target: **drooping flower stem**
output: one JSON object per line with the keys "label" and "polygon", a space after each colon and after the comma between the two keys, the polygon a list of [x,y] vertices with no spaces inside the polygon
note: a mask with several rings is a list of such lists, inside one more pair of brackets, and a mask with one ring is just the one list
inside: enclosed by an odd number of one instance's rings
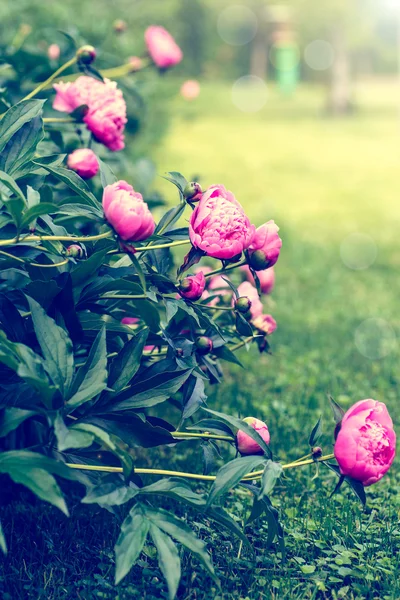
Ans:
{"label": "drooping flower stem", "polygon": [[247,263],[247,259],[244,259],[238,262],[216,270],[210,272],[205,274],[205,278],[214,277],[212,276],[218,275],[237,268]]}
{"label": "drooping flower stem", "polygon": [[169,243],[164,244],[152,245],[136,248],[135,247],[136,252],[145,252],[151,250],[155,250],[174,247],[184,245],[191,244],[190,240],[177,240],[177,241]]}
{"label": "drooping flower stem", "polygon": [[[176,477],[181,477],[189,479],[194,479],[200,481],[215,481],[216,477],[215,475],[203,475],[192,473],[169,470],[141,468],[135,468],[134,473],[139,474],[158,475]],[[123,471],[122,467],[102,466],[66,463],[66,466],[72,469],[97,471],[101,472],[122,473]],[[334,454],[329,454],[316,459],[311,459],[300,462],[288,463],[281,466],[284,470],[312,464],[318,462],[322,462],[334,458]],[[243,478],[242,481],[246,482],[261,478],[265,470],[255,471],[255,472],[246,474]]]}
{"label": "drooping flower stem", "polygon": [[57,69],[48,79],[41,83],[33,90],[27,95],[22,100],[27,100],[32,98],[38,94],[41,91],[47,87],[62,73],[67,69],[72,66],[77,62],[77,56],[75,56]]}
{"label": "drooping flower stem", "polygon": [[66,117],[64,118],[51,117],[47,118],[48,117],[44,118],[43,117],[43,122],[47,124],[57,123],[55,124],[62,123],[76,123],[76,121],[74,119]]}
{"label": "drooping flower stem", "polygon": [[21,243],[31,242],[52,241],[80,242],[90,242],[99,240],[107,238],[113,236],[113,231],[110,230],[104,233],[91,236],[57,236],[45,235],[41,236],[37,235],[30,235],[23,237],[15,237],[11,239],[0,240],[0,246],[6,246],[15,245]]}
{"label": "drooping flower stem", "polygon": [[255,337],[256,336],[249,336],[244,340],[243,340],[230,348],[231,351],[235,351],[240,348],[244,346],[248,343],[252,341]]}

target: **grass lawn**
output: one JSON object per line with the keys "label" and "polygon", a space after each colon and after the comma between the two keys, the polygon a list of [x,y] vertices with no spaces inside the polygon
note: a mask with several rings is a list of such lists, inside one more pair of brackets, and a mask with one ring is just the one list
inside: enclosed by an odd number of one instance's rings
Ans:
{"label": "grass lawn", "polygon": [[[334,428],[326,396],[330,394],[345,408],[357,400],[370,397],[386,402],[396,423],[400,423],[398,335],[400,331],[399,302],[400,151],[399,89],[389,82],[358,85],[355,94],[360,110],[345,120],[328,120],[323,115],[324,90],[303,88],[294,99],[283,98],[273,89],[264,108],[256,114],[243,113],[232,105],[228,85],[204,85],[199,99],[190,105],[176,98],[176,117],[157,157],[160,172],[179,169],[189,178],[197,175],[204,186],[220,182],[233,191],[257,225],[272,217],[280,226],[284,245],[277,269],[277,285],[266,305],[279,324],[272,340],[272,356],[259,356],[254,348],[239,355],[246,368],[225,365],[225,382],[217,389],[209,389],[209,406],[234,414],[258,416],[268,422],[275,457],[284,461],[306,454],[309,433],[320,413],[324,416],[323,451],[331,452]],[[398,575],[400,551],[400,475],[397,463],[381,483],[368,490],[368,508],[364,513],[347,487],[330,500],[329,495],[336,483],[334,475],[323,471],[314,479],[315,467],[293,470],[274,490],[274,505],[279,509],[286,534],[287,555],[286,564],[276,550],[265,548],[266,526],[258,523],[249,530],[256,554],[255,562],[227,532],[215,530],[214,538],[206,538],[224,590],[221,595],[194,561],[186,557],[186,571],[178,597],[182,599],[220,598],[293,600],[323,598],[394,600],[400,598]],[[112,586],[112,547],[118,533],[115,518],[100,510],[77,505],[70,521],[41,503],[34,524],[28,515],[29,533],[21,516],[8,519],[11,552],[0,573],[0,590],[5,589],[4,600],[31,598],[79,599],[167,598],[150,546],[141,561],[144,571],[134,570],[117,592]],[[246,492],[237,491],[227,500],[232,514],[240,518],[249,500]],[[177,466],[199,468],[199,454],[188,452],[191,457],[178,459]],[[197,516],[191,525],[201,533],[203,525]],[[172,187],[161,182],[160,186],[170,195]]]}

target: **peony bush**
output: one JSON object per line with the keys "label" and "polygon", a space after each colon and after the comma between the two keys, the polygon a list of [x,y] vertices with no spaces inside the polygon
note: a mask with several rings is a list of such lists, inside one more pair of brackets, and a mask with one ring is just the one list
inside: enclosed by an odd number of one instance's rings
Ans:
{"label": "peony bush", "polygon": [[[268,522],[268,545],[275,544],[284,556],[284,532],[271,498],[274,486],[287,470],[321,463],[338,475],[337,489],[346,481],[365,504],[364,488],[380,480],[394,462],[396,437],[384,403],[362,399],[345,413],[331,400],[336,423],[333,453],[325,453],[316,445],[321,435],[321,420],[313,427],[308,440],[309,453],[290,464],[281,464],[274,456],[274,433],[258,416],[240,417],[215,411],[207,405],[206,386],[221,381],[223,361],[241,365],[236,353],[243,346],[254,352],[269,352],[269,337],[278,327],[273,316],[264,312],[263,295],[271,294],[282,243],[276,223],[252,224],[236,196],[221,183],[202,187],[176,171],[164,175],[176,191],[177,204],[160,215],[130,181],[118,179],[106,160],[99,158],[92,146],[96,142],[112,155],[125,146],[126,102],[116,82],[106,78],[92,66],[97,52],[86,45],[52,75],[0,115],[0,370],[0,461],[1,489],[12,490],[13,482],[24,486],[68,515],[68,499],[59,484],[64,479],[80,483],[82,502],[114,511],[119,505],[130,505],[115,546],[116,583],[120,582],[138,560],[148,539],[154,544],[171,599],[175,597],[182,571],[177,543],[194,554],[215,581],[219,582],[205,544],[174,511],[161,507],[165,497],[187,507],[238,537],[252,556],[253,549],[239,523],[223,507],[223,498],[234,486],[243,486],[255,498],[247,523],[263,517]],[[189,440],[202,445],[205,464],[194,473],[142,466],[145,451],[153,448],[171,447],[178,454],[182,443]],[[162,71],[180,62],[182,53],[169,33],[155,25],[144,34],[148,55],[131,59],[128,70],[138,71],[150,60]],[[76,136],[77,147],[67,154],[53,151],[68,136]],[[54,91],[47,101],[37,98],[49,85]],[[218,447],[226,445],[228,460],[222,465]],[[72,67],[76,70],[64,81],[54,79]],[[0,527],[0,547],[7,553],[7,541]],[[66,115],[55,117],[50,106]],[[50,60],[58,59],[52,48]]]}

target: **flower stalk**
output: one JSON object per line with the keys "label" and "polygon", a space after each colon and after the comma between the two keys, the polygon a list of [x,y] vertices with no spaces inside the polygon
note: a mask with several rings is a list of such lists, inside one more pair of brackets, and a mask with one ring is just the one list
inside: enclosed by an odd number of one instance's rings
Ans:
{"label": "flower stalk", "polygon": [[40,92],[50,85],[59,75],[72,66],[77,62],[77,56],[75,55],[74,57],[65,63],[56,70],[50,77],[40,84],[33,90],[27,95],[22,100],[27,100],[32,98],[36,96]]}

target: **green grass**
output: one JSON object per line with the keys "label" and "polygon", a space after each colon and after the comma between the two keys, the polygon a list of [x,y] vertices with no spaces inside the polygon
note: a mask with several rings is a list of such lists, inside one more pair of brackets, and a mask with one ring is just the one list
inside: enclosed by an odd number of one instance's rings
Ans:
{"label": "green grass", "polygon": [[[176,118],[158,155],[159,171],[180,170],[188,177],[199,175],[203,184],[223,183],[236,194],[255,224],[273,218],[280,224],[284,247],[277,268],[277,285],[266,306],[279,323],[272,340],[272,356],[259,356],[255,348],[240,353],[245,369],[226,365],[223,385],[209,389],[209,406],[242,416],[251,415],[267,420],[271,433],[271,446],[277,459],[285,461],[306,454],[309,432],[321,412],[324,416],[323,449],[331,451],[334,430],[326,395],[331,394],[346,408],[358,399],[371,397],[387,403],[396,423],[400,421],[398,396],[399,366],[398,342],[389,343],[389,352],[384,358],[372,360],[364,355],[384,349],[385,331],[374,321],[364,341],[365,354],[360,353],[355,343],[355,331],[367,318],[383,319],[398,337],[400,326],[398,300],[400,295],[399,196],[400,180],[398,91],[392,83],[368,83],[356,89],[359,112],[345,120],[328,120],[323,114],[324,91],[320,89],[302,88],[294,99],[281,98],[274,89],[264,109],[256,114],[245,114],[232,107],[228,85],[204,85],[198,102],[189,105],[176,98]],[[256,554],[255,562],[228,533],[215,529],[210,537],[199,516],[189,515],[193,526],[207,541],[224,590],[221,596],[195,561],[185,556],[185,575],[178,595],[179,599],[305,599],[328,598],[396,600],[400,597],[398,578],[400,547],[400,475],[397,463],[380,484],[368,489],[368,509],[365,513],[347,488],[329,500],[336,479],[324,470],[312,480],[315,468],[293,470],[274,491],[274,503],[279,510],[286,533],[287,559],[285,564],[274,548],[265,548],[266,525],[259,524],[248,529]],[[112,585],[112,547],[117,535],[117,519],[101,510],[76,505],[69,520],[41,503],[36,504],[33,516],[21,506],[8,515],[6,532],[12,548],[0,574],[0,590],[5,589],[4,600],[31,598],[69,599],[166,598],[164,585],[150,547],[140,561],[143,571],[135,568],[116,593]],[[339,249],[344,238],[355,231],[369,235],[377,246],[377,260],[366,270],[354,270],[344,266]],[[249,500],[244,491],[229,495],[228,504],[232,514],[241,520]],[[189,451],[175,460],[177,467],[199,468],[200,452]],[[158,461],[171,464],[174,452],[168,449]],[[161,181],[160,185],[172,199],[173,187]]]}

